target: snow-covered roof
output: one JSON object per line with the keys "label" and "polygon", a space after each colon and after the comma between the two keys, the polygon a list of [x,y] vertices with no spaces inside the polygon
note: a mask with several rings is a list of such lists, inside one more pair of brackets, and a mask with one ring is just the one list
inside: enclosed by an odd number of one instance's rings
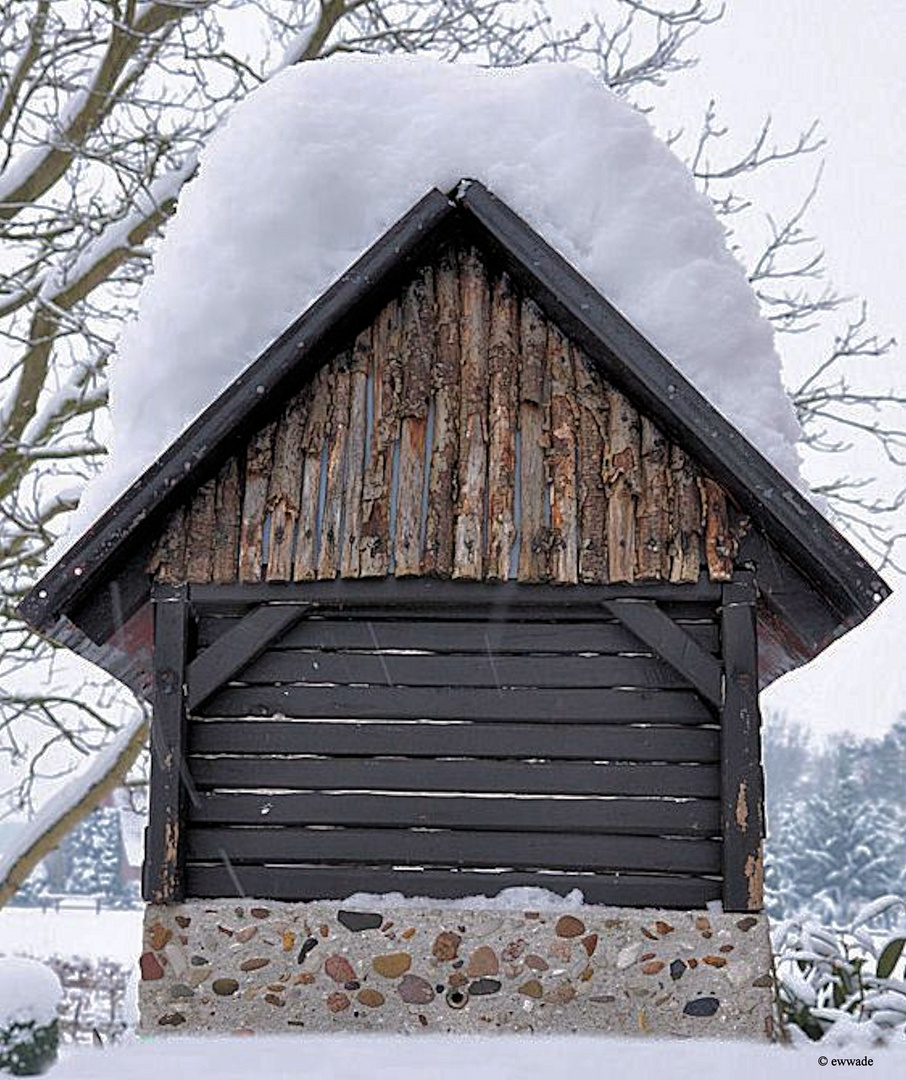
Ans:
{"label": "snow-covered roof", "polygon": [[186,186],[141,296],[138,317],[125,331],[110,368],[114,437],[109,464],[88,490],[73,533],[77,533],[169,446],[178,433],[367,248],[432,186],[447,191],[464,175],[480,179],[586,277],[796,486],[802,488],[796,443],[800,430],[784,388],[771,326],[761,315],[743,268],[727,250],[723,229],[687,169],[654,134],[646,118],[619,99],[588,72],[565,64],[498,70],[406,57],[338,57],[288,68],[240,104],[201,155],[198,177]]}
{"label": "snow-covered roof", "polygon": [[796,448],[798,424],[782,386],[771,326],[761,317],[741,266],[727,251],[721,226],[685,168],[653,134],[646,121],[581,70],[560,66],[494,71],[402,58],[357,58],[313,62],[285,72],[238,108],[201,159],[200,176],[188,184],[111,371],[115,438],[111,464],[87,492],[73,534],[126,484],[131,486],[37,584],[18,608],[24,620],[144,693],[148,686],[147,560],[168,513],[231,452],[229,446],[280,407],[343,343],[450,229],[464,230],[503,263],[554,323],[572,336],[603,373],[705,468],[753,523],[740,548],[740,565],[758,565],[760,594],[771,596],[758,628],[769,680],[811,658],[865,617],[890,593],[887,585],[803,495]]}

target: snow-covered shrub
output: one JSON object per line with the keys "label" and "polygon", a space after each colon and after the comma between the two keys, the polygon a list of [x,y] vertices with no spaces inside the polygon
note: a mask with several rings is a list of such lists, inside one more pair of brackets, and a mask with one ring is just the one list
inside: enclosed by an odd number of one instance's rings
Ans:
{"label": "snow-covered shrub", "polygon": [[57,1014],[57,1008],[62,996],[62,990],[58,978],[50,968],[37,961],[20,958],[2,957],[0,961],[0,1073],[18,1076],[34,1076],[45,1072],[56,1060],[59,1037]]}
{"label": "snow-covered shrub", "polygon": [[776,924],[772,933],[779,1018],[782,1026],[799,1028],[812,1040],[834,1037],[834,1041],[859,1039],[878,1044],[906,1036],[906,937],[902,933],[872,930],[868,925],[896,912],[906,912],[906,901],[893,895],[882,897],[863,908],[847,928],[827,927],[812,921],[790,920]]}

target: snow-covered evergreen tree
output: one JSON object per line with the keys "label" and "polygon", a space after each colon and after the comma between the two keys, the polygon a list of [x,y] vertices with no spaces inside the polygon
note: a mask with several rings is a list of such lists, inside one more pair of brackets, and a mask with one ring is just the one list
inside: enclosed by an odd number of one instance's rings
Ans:
{"label": "snow-covered evergreen tree", "polygon": [[68,868],[65,891],[77,894],[95,894],[113,898],[119,896],[123,890],[119,872],[121,857],[120,817],[118,810],[111,808],[98,808],[66,838],[64,852]]}
{"label": "snow-covered evergreen tree", "polygon": [[906,812],[890,801],[869,796],[857,770],[858,746],[845,742],[837,748],[835,775],[815,794],[807,799],[787,800],[769,810],[769,834],[766,878],[769,914],[781,918],[805,913],[828,922],[846,922],[859,907],[881,895],[902,892],[906,885]]}

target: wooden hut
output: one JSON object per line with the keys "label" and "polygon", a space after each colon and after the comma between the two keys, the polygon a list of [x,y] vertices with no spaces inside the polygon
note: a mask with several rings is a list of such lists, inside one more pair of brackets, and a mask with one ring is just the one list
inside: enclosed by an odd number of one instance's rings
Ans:
{"label": "wooden hut", "polygon": [[449,897],[532,883],[560,892],[579,887],[590,903],[693,908],[719,898],[729,912],[761,909],[763,820],[758,688],[807,661],[874,610],[889,589],[842,536],[613,307],[511,210],[473,181],[449,195],[432,190],[245,371],[35,587],[20,608],[33,627],[89,658],[153,701],[151,810],[143,889],[154,903],[243,895],[289,900],[340,897],[359,889]]}

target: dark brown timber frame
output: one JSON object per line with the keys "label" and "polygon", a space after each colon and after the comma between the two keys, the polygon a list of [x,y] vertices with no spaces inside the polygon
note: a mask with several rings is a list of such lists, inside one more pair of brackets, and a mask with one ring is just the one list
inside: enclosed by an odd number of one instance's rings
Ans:
{"label": "dark brown timber frame", "polygon": [[341,895],[364,888],[453,897],[520,884],[583,890],[589,902],[684,907],[722,897],[726,910],[760,910],[761,799],[752,582],[742,577],[729,584],[552,587],[420,580],[172,587],[155,589],[157,675],[153,737],[154,760],[145,883],[146,898],[161,903],[197,897],[253,895],[290,900]]}

